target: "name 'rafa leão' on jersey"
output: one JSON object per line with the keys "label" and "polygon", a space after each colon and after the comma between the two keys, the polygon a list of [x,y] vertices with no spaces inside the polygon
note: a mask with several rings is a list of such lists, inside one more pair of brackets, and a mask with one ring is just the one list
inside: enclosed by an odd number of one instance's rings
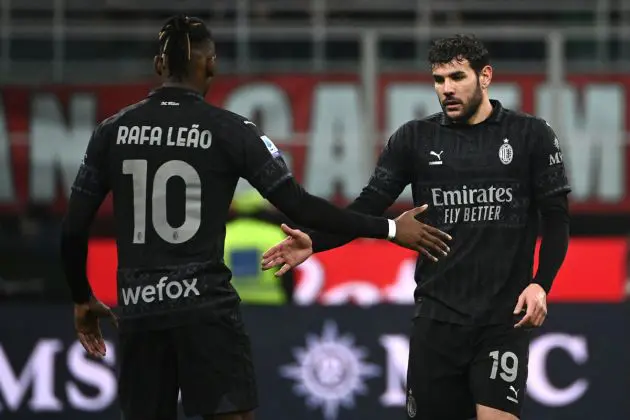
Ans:
{"label": "name 'rafa le\u00e3o' on jersey", "polygon": [[224,262],[225,226],[231,201],[239,178],[244,178],[276,207],[294,222],[329,232],[384,240],[391,235],[389,219],[341,209],[321,198],[309,194],[293,178],[275,145],[255,124],[243,117],[207,103],[201,95],[183,87],[158,88],[144,100],[123,110],[100,124],[94,131],[74,183],[62,236],[63,258],[74,301],[84,301],[89,293],[84,271],[73,259],[84,261],[87,244],[83,240],[92,217],[109,191],[113,193],[118,259],[117,279],[121,326],[125,329],[164,328],[198,321],[205,315],[216,319],[217,313],[233,317],[240,299],[230,283],[231,272]]}
{"label": "name 'rafa le\u00e3o' on jersey", "polygon": [[[242,117],[206,103],[203,97],[185,89],[162,88],[155,91],[144,100],[123,110],[100,124],[94,132],[73,188],[85,194],[102,195],[112,189],[118,253],[118,300],[122,320],[129,323],[151,314],[154,323],[163,323],[175,318],[165,315],[198,307],[229,311],[240,300],[230,284],[230,272],[223,262],[225,227],[231,200],[239,178],[244,177],[264,195],[291,176],[277,148],[255,125]],[[199,317],[199,312],[188,311],[191,317]]]}
{"label": "name 'rafa le\u00e3o' on jersey", "polygon": [[392,135],[381,156],[374,174],[367,187],[393,202],[407,185],[411,184],[415,205],[429,204],[429,208],[422,216],[423,221],[450,234],[454,238],[449,255],[436,263],[423,259],[419,260],[416,269],[416,297],[418,313],[447,322],[468,323],[505,321],[505,314],[510,314],[520,293],[532,280],[533,258],[538,231],[538,203],[546,197],[570,192],[559,141],[550,126],[542,119],[503,108],[499,102],[492,100],[493,112],[487,120],[477,125],[453,124],[441,113],[405,124]]}

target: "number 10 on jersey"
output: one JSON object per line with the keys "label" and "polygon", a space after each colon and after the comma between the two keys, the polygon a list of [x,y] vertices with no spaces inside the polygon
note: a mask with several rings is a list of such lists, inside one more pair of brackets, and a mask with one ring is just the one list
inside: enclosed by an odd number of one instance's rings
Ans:
{"label": "number 10 on jersey", "polygon": [[[151,220],[154,230],[164,241],[174,244],[181,244],[191,239],[199,229],[201,222],[201,182],[198,172],[189,164],[180,160],[172,160],[166,162],[159,167],[152,176],[151,211]],[[122,174],[131,175],[133,184],[133,202],[134,226],[133,243],[140,244],[145,243],[146,235],[147,205],[148,198],[147,193],[149,176],[147,160],[124,160],[122,164]],[[185,218],[183,223],[177,227],[171,226],[167,218],[167,183],[173,177],[179,177],[184,181],[185,189]]]}

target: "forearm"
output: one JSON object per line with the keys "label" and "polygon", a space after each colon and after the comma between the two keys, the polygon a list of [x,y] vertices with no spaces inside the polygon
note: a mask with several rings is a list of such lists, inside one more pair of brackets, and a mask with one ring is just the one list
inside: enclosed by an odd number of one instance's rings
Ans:
{"label": "forearm", "polygon": [[[368,190],[364,190],[359,197],[352,202],[348,207],[348,209],[361,213],[380,217],[391,204],[391,199],[383,195],[376,192],[371,192]],[[356,236],[348,235],[333,235],[316,231],[307,231],[312,240],[314,253],[321,252],[342,246],[357,238]]]}
{"label": "forearm", "polygon": [[72,233],[68,228],[65,221],[63,231],[61,238],[61,257],[67,283],[74,303],[85,303],[89,301],[91,294],[91,289],[87,278],[86,271],[88,248],[88,234]]}
{"label": "forearm", "polygon": [[66,280],[74,303],[84,303],[88,302],[92,294],[87,275],[87,265],[89,230],[90,226],[103,198],[102,196],[90,195],[82,193],[73,192],[69,201],[67,213],[62,223],[61,244],[61,258]]}
{"label": "forearm", "polygon": [[568,200],[566,194],[555,196],[543,200],[540,205],[542,224],[542,236],[539,254],[539,263],[537,272],[534,278],[533,282],[542,286],[548,294],[551,289],[555,278],[565,258],[568,248],[570,235],[569,226]]}
{"label": "forearm", "polygon": [[308,193],[291,178],[274,189],[267,197],[270,202],[292,220],[300,225],[321,231],[336,234],[382,239],[386,239],[390,232],[390,224],[386,218],[371,216],[338,208],[325,200]]}

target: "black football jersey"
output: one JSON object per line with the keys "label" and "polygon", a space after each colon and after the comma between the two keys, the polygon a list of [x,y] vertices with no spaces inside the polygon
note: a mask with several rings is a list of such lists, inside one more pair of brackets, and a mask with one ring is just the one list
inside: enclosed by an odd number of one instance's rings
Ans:
{"label": "black football jersey", "polygon": [[[171,87],[157,89],[144,100],[125,109],[100,124],[94,132],[73,189],[100,196],[112,190],[118,252],[118,301],[122,319],[128,323],[145,315],[171,314],[197,307],[211,306],[216,310],[233,308],[239,298],[230,284],[230,272],[223,262],[225,225],[230,205],[239,177],[244,177],[264,195],[291,175],[274,144],[252,123],[240,116],[208,104],[200,94],[184,89]],[[190,311],[191,318],[200,315]],[[153,317],[152,322],[161,323]]]}
{"label": "black football jersey", "polygon": [[[487,120],[477,125],[454,124],[442,113],[404,124],[391,136],[380,157],[374,173],[361,195],[349,208],[373,214],[380,214],[395,201],[406,186],[411,183],[414,205],[429,204],[428,210],[421,215],[421,220],[450,234],[454,238],[449,244],[451,252],[436,263],[420,257],[415,270],[417,314],[448,322],[467,324],[510,322],[519,295],[532,280],[533,262],[539,219],[538,204],[547,197],[570,192],[559,142],[551,127],[542,119],[503,108],[498,101],[492,100],[493,112]],[[313,239],[315,251],[342,244],[325,234],[314,234]]]}
{"label": "black football jersey", "polygon": [[95,129],[73,187],[74,193],[96,197],[97,203],[112,190],[118,254],[118,303],[122,325],[127,329],[162,328],[195,321],[204,316],[232,316],[240,299],[230,283],[231,272],[224,262],[225,225],[238,178],[244,178],[282,211],[305,224],[336,232],[385,239],[388,234],[388,220],[339,209],[320,198],[308,194],[293,178],[274,143],[252,122],[241,116],[209,104],[196,92],[178,87],[163,87],[154,91],[144,100],[125,109],[103,122]]}

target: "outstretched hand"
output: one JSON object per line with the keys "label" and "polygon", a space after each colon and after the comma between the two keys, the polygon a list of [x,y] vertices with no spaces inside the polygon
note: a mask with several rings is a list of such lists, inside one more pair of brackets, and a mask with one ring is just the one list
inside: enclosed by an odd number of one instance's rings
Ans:
{"label": "outstretched hand", "polygon": [[285,239],[265,252],[263,255],[261,265],[263,270],[268,270],[274,267],[282,266],[275,274],[276,277],[280,277],[290,270],[298,266],[313,254],[312,241],[310,236],[298,229],[293,229],[282,223],[281,228],[284,233],[288,235]]}
{"label": "outstretched hand", "polygon": [[424,255],[436,263],[439,258],[447,256],[450,249],[446,242],[451,241],[452,237],[446,233],[436,228],[418,221],[417,217],[428,209],[428,205],[425,204],[421,206],[404,212],[399,217],[395,219],[396,225],[396,237],[392,242],[409,249],[414,250]]}

